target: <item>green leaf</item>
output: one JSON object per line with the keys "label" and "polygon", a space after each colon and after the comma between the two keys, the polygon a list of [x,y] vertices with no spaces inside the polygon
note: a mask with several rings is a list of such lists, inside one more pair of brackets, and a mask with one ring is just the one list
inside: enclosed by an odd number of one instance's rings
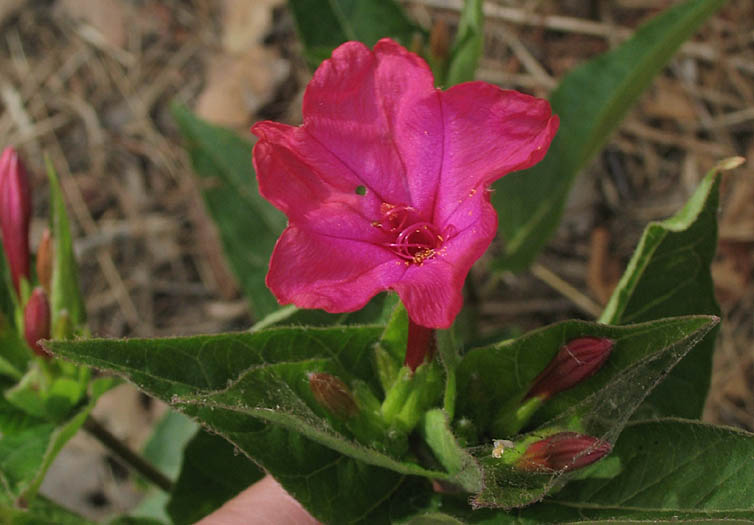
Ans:
{"label": "green leaf", "polygon": [[496,263],[498,268],[520,271],[528,266],[553,233],[561,217],[569,188],[576,175],[603,146],[628,110],[681,44],[694,33],[701,23],[724,4],[726,0],[689,0],[667,10],[640,28],[630,40],[569,73],[551,96],[552,109],[560,116],[560,129],[543,161],[531,169],[506,176],[495,184],[492,200],[499,217],[500,230],[506,242],[504,257]]}
{"label": "green leaf", "polygon": [[45,161],[50,187],[50,196],[51,208],[50,212],[51,230],[53,239],[54,253],[51,296],[52,326],[57,327],[62,312],[66,311],[73,328],[77,329],[85,324],[86,318],[85,307],[79,284],[78,275],[68,217],[58,177],[50,159],[46,156]]}
{"label": "green leaf", "polygon": [[188,444],[184,452],[183,466],[171,496],[167,509],[170,517],[175,525],[192,524],[215,510],[227,501],[264,476],[264,472],[223,438],[200,430]]}
{"label": "green leaf", "polygon": [[55,430],[55,424],[44,422],[35,425],[20,432],[9,435],[4,435],[0,440],[0,481],[8,499],[15,501],[33,482],[44,460],[45,452]]}
{"label": "green leaf", "polygon": [[450,475],[450,481],[460,486],[470,493],[477,493],[481,491],[483,481],[481,468],[475,459],[459,445],[449,426],[447,416],[442,409],[432,409],[424,414],[420,429],[425,440],[438,460]]}
{"label": "green leaf", "polygon": [[[475,505],[509,508],[522,506],[538,500],[564,484],[572,475],[521,472],[511,466],[510,462],[492,455],[491,439],[507,437],[525,445],[527,441],[541,439],[554,432],[573,431],[590,435],[612,443],[616,440],[627,420],[650,392],[672,368],[719,320],[709,316],[687,316],[622,327],[616,327],[577,321],[564,322],[530,333],[518,339],[489,348],[473,350],[464,358],[458,371],[459,383],[459,397],[459,414],[474,425],[484,445],[472,450],[484,471],[484,488],[474,499]],[[573,388],[556,395],[545,403],[532,420],[535,431],[520,437],[493,435],[489,426],[497,411],[509,409],[511,400],[520,399],[528,390],[537,374],[546,366],[560,346],[571,339],[582,336],[607,337],[615,341],[610,358],[597,374]]]}
{"label": "green leaf", "polygon": [[69,364],[60,363],[61,367],[57,367],[58,363],[53,363],[48,367],[32,367],[17,384],[5,391],[5,399],[18,408],[33,416],[54,422],[65,420],[86,394],[90,373],[88,369],[74,367]]}
{"label": "green leaf", "polygon": [[0,238],[0,336],[6,330],[16,330],[16,292],[13,288],[13,282],[11,278],[9,265],[5,255],[5,250],[3,247],[3,240]]}
{"label": "green leaf", "polygon": [[748,466],[754,453],[754,435],[740,431],[691,421],[666,419],[656,421],[628,423],[609,457],[581,473],[589,479],[572,481],[551,499],[519,511],[507,512],[484,510],[471,511],[464,503],[446,497],[441,507],[452,516],[467,523],[524,524],[551,523],[703,523],[754,523],[754,477]]}
{"label": "green leaf", "polygon": [[153,466],[170,479],[175,480],[180,472],[184,456],[184,448],[197,432],[199,425],[189,418],[179,412],[169,410],[156,426],[152,434],[143,449],[143,457]]}
{"label": "green leaf", "polygon": [[[31,355],[27,347],[14,330],[10,328],[6,321],[0,318],[0,375],[6,376],[16,380],[20,380],[28,365]],[[0,313],[0,317],[4,314]]]}
{"label": "green leaf", "polygon": [[[717,244],[717,215],[719,186],[718,167],[712,170],[704,179],[685,207],[666,221],[649,223],[626,270],[600,318],[601,322],[612,324],[640,322],[660,317],[693,314],[708,314],[719,315],[720,309],[715,299],[710,267]],[[703,409],[710,381],[714,344],[718,329],[716,328],[687,356],[648,400],[642,410],[647,415],[660,415],[699,418]]]}
{"label": "green leaf", "polygon": [[443,398],[443,407],[448,419],[452,421],[454,417],[455,411],[457,391],[457,383],[456,370],[461,361],[454,335],[454,331],[452,327],[450,330],[441,330],[436,332],[436,341],[438,357],[443,367],[445,374],[445,390]]}
{"label": "green leaf", "polygon": [[449,87],[464,82],[474,80],[477,66],[483,50],[484,36],[483,0],[466,0],[462,11],[458,29],[451,52],[446,80],[444,85]]}
{"label": "green leaf", "polygon": [[325,2],[318,0],[289,0],[288,5],[296,23],[298,35],[304,46],[304,53],[311,67],[316,67],[323,60],[329,57],[333,49],[344,42],[351,40],[360,41],[371,47],[381,38],[390,37],[409,47],[415,34],[423,34],[422,30],[408,18],[398,3],[393,0],[329,0]]}
{"label": "green leaf", "polygon": [[[184,450],[187,444],[197,432],[199,425],[183,414],[170,409],[155,427],[142,452],[142,456],[155,468],[173,481],[179,476],[184,459]],[[145,495],[136,507],[129,512],[129,517],[136,518],[154,519],[166,523],[171,521],[166,509],[170,496],[161,489],[150,485]]]}
{"label": "green leaf", "polygon": [[15,329],[15,305],[14,296],[15,292],[12,287],[12,283],[10,273],[1,238],[0,241],[0,320],[4,320],[0,324],[0,335],[4,329]]}
{"label": "green leaf", "polygon": [[609,474],[617,469],[605,463],[592,466],[594,477],[570,483],[555,499],[571,506],[588,516],[593,513],[602,517],[612,511],[598,507],[622,508],[650,513],[655,510],[668,510],[697,511],[700,518],[705,512],[724,511],[746,511],[749,518],[754,518],[754,472],[750,467],[754,451],[754,435],[738,430],[689,421],[667,419],[663,420],[631,423],[627,426],[609,458],[618,465],[618,476]]}
{"label": "green leaf", "polygon": [[[445,472],[427,470],[410,461],[353,441],[342,423],[329,417],[308,392],[307,371],[327,371],[348,380],[361,381],[375,393],[379,387],[372,370],[372,347],[384,328],[377,326],[348,327],[322,329],[278,328],[249,333],[148,340],[109,340],[55,341],[46,343],[49,350],[71,360],[114,371],[128,378],[148,393],[173,404],[234,444],[237,448],[278,479],[289,492],[322,521],[335,524],[357,521],[380,507],[403,482],[404,474],[376,465],[386,466],[396,470],[443,479],[449,477]],[[350,494],[348,500],[336,500],[337,491]],[[229,402],[237,399],[244,404],[236,406]],[[333,445],[348,456],[327,447]]]}
{"label": "green leaf", "polygon": [[[739,430],[677,419],[664,419],[628,423],[609,456],[581,472],[582,479],[574,479],[562,490],[543,502],[518,511],[472,510],[463,499],[444,496],[416,513],[416,518],[408,523],[433,523],[420,519],[441,518],[451,523],[526,524],[571,523],[646,523],[670,522],[713,523],[754,523],[754,474],[749,466],[754,455],[754,435]],[[444,514],[431,514],[440,509]]]}
{"label": "green leaf", "polygon": [[16,325],[16,314],[15,293],[12,287],[11,278],[1,240],[0,238],[0,376],[6,376],[16,380],[20,379],[27,367],[31,354],[18,333]]}
{"label": "green leaf", "polygon": [[370,518],[385,513],[384,506],[393,495],[404,483],[406,476],[390,470],[374,466],[341,454],[281,426],[247,418],[239,418],[236,414],[217,409],[199,414],[215,433],[224,428],[222,433],[241,451],[274,476],[288,492],[319,520],[325,523],[387,523],[384,519]]}
{"label": "green leaf", "polygon": [[388,352],[400,367],[403,363],[405,358],[408,333],[408,324],[409,320],[407,312],[403,304],[400,301],[393,310],[381,335],[379,341],[379,346]]}
{"label": "green leaf", "polygon": [[86,405],[58,425],[42,421],[28,426],[17,432],[1,435],[0,440],[0,497],[4,494],[7,499],[14,501],[21,497],[28,501],[34,498],[48,468],[63,446],[81,427],[91,411],[100,395],[110,387],[113,381],[107,377],[92,382],[90,399]]}
{"label": "green leaf", "polygon": [[42,422],[39,418],[32,416],[27,412],[10,403],[4,396],[0,396],[0,434],[7,435],[13,434]]}
{"label": "green leaf", "polygon": [[261,318],[278,310],[279,304],[266,287],[265,280],[270,255],[278,237],[286,225],[285,217],[259,194],[252,164],[252,145],[232,131],[212,125],[200,119],[183,106],[174,105],[172,111],[184,139],[195,172],[202,180],[201,190],[209,214],[215,221],[229,263],[257,319]]}
{"label": "green leaf", "polygon": [[[624,372],[629,371],[644,360],[682,345],[681,351],[687,351],[701,332],[705,332],[715,325],[714,318],[706,316],[688,316],[626,326],[610,326],[582,321],[565,321],[530,332],[518,338],[487,347],[472,349],[465,355],[458,369],[458,416],[470,419],[482,434],[487,433],[495,413],[511,399],[520,399],[530,388],[535,378],[548,364],[563,344],[575,338],[585,336],[606,337],[615,341],[611,355],[601,370],[580,384],[553,397],[541,408],[532,423],[539,424],[558,416],[575,404],[595,394]],[[488,435],[497,438],[509,437]]]}

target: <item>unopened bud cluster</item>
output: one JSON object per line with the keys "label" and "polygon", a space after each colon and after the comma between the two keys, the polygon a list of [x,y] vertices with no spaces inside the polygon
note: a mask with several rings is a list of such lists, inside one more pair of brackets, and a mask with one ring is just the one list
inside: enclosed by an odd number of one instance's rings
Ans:
{"label": "unopened bud cluster", "polygon": [[50,337],[51,315],[49,298],[52,269],[52,240],[49,230],[44,233],[37,255],[36,267],[37,275],[42,286],[36,288],[29,294],[31,277],[30,266],[29,232],[31,216],[31,192],[28,174],[15,150],[9,147],[4,150],[0,159],[0,233],[4,253],[9,269],[18,304],[23,313],[24,337],[29,347],[37,354],[44,357],[50,357],[37,342]]}

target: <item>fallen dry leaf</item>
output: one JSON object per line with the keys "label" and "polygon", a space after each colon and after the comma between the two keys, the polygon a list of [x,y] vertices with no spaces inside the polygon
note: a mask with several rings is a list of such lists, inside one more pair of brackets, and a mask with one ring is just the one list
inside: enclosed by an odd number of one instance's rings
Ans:
{"label": "fallen dry leaf", "polygon": [[694,121],[698,118],[697,113],[688,95],[679,84],[660,77],[650,89],[647,95],[643,98],[642,107],[645,112],[652,117],[685,122]]}
{"label": "fallen dry leaf", "polygon": [[261,42],[272,21],[272,9],[281,4],[283,0],[225,0],[223,7],[223,31],[222,44],[224,49],[230,53],[243,53],[252,47]]}
{"label": "fallen dry leaf", "polygon": [[289,73],[289,63],[271,50],[256,46],[239,55],[221,55],[212,60],[208,73],[206,87],[198,99],[196,110],[201,117],[211,122],[230,127],[239,128],[247,126],[252,115],[273,96],[277,86]]}

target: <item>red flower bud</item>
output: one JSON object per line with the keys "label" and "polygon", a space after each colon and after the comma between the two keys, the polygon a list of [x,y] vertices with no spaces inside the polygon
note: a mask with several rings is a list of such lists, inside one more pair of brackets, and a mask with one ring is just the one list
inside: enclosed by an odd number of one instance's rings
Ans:
{"label": "red flower bud", "polygon": [[0,158],[0,231],[12,278],[16,291],[20,296],[20,282],[22,277],[29,278],[29,243],[28,239],[31,209],[31,200],[27,174],[14,149],[7,147]]}
{"label": "red flower bud", "polygon": [[524,398],[539,397],[546,399],[562,391],[572,387],[596,373],[604,364],[608,358],[614,344],[613,340],[605,338],[591,337],[581,337],[570,341],[562,346],[554,358],[535,380],[532,387]]}
{"label": "red flower bud", "polygon": [[310,373],[308,375],[310,388],[316,400],[330,412],[339,417],[345,419],[355,416],[358,412],[358,408],[350,390],[342,380],[328,373]]}
{"label": "red flower bud", "polygon": [[32,293],[24,309],[24,331],[27,344],[39,355],[45,357],[52,357],[38,343],[39,340],[48,339],[50,335],[51,316],[50,307],[47,297],[44,291],[41,287],[36,287]]}
{"label": "red flower bud", "polygon": [[570,432],[562,432],[531,444],[515,464],[518,469],[530,472],[543,472],[570,471],[582,468],[597,461],[609,453],[612,448],[610,443],[591,436]]}

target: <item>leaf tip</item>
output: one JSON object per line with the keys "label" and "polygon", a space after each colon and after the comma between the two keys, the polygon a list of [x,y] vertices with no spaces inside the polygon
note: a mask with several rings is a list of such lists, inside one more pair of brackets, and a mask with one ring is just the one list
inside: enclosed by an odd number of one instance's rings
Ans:
{"label": "leaf tip", "polygon": [[718,171],[728,171],[736,168],[740,166],[746,162],[746,158],[742,156],[734,156],[722,160],[716,165],[715,170]]}

